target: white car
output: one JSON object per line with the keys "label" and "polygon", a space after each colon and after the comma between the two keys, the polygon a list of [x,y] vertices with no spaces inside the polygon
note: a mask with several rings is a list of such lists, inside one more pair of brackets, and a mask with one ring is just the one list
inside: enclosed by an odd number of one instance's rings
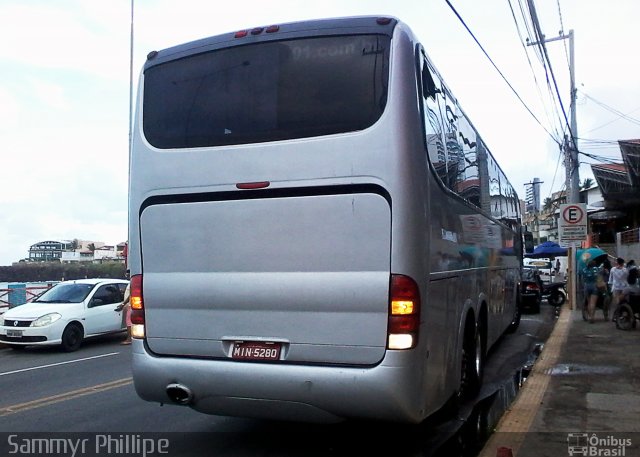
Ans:
{"label": "white car", "polygon": [[1,316],[0,341],[17,349],[30,345],[61,345],[63,350],[68,352],[78,350],[84,339],[94,336],[125,331],[122,313],[117,307],[123,303],[124,295],[128,280],[97,278],[66,281],[59,283],[39,296],[31,302],[8,310]]}

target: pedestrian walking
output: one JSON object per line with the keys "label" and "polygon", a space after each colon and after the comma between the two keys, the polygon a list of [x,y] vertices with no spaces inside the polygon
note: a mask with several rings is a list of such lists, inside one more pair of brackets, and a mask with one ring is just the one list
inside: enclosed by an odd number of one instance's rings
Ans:
{"label": "pedestrian walking", "polygon": [[[123,312],[122,319],[122,326],[127,328],[127,338],[120,344],[127,345],[131,344],[132,339],[131,330],[131,317],[130,294],[130,281],[125,290],[123,303],[115,309]],[[129,273],[127,269],[127,278],[129,278]]]}
{"label": "pedestrian walking", "polygon": [[625,301],[629,301],[629,295],[640,295],[640,283],[639,272],[638,268],[635,264],[634,260],[630,260],[627,264],[626,268],[628,273],[626,283],[623,292],[623,294]]}
{"label": "pedestrian walking", "polygon": [[582,273],[584,285],[585,295],[587,302],[587,312],[590,323],[594,323],[595,310],[599,294],[597,285],[597,281],[600,274],[600,270],[597,266],[595,260],[591,260],[585,268],[583,268]]}
{"label": "pedestrian walking", "polygon": [[616,265],[611,269],[608,281],[612,295],[612,300],[614,308],[618,305],[621,298],[627,285],[628,270],[625,266],[625,262],[623,258],[618,257],[616,260]]}

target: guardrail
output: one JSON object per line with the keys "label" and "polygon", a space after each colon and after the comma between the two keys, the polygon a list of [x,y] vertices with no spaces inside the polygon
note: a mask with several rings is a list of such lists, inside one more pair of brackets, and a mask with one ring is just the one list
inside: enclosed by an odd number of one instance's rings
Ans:
{"label": "guardrail", "polygon": [[628,244],[639,243],[640,241],[640,229],[636,228],[634,229],[628,230],[620,233],[620,240],[621,244]]}
{"label": "guardrail", "polygon": [[[30,286],[0,289],[0,315],[1,315],[10,308],[14,306],[19,306],[20,304],[29,303],[42,293],[55,285],[53,283],[49,283],[42,286]],[[19,300],[23,303],[13,303],[11,299],[11,294],[18,294],[23,296],[24,300]]]}

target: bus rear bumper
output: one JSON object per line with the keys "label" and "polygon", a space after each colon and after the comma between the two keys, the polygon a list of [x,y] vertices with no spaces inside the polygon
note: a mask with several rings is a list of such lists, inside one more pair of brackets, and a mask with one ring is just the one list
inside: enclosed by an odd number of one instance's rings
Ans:
{"label": "bus rear bumper", "polygon": [[384,362],[372,367],[346,367],[263,363],[157,356],[150,354],[141,340],[134,340],[132,345],[134,386],[138,395],[147,402],[174,403],[167,392],[167,386],[179,386],[189,392],[188,406],[202,413],[217,415],[326,423],[337,422],[350,418],[381,420],[397,422],[418,423],[425,418],[423,389],[416,385],[409,385],[411,364],[398,363],[407,361],[407,354],[388,350]]}

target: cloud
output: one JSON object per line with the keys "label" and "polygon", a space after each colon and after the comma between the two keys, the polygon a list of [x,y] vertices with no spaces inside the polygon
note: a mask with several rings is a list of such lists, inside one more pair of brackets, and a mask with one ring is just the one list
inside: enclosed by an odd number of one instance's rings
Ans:
{"label": "cloud", "polygon": [[39,79],[29,78],[30,85],[32,86],[33,95],[40,102],[46,106],[53,109],[66,111],[70,109],[70,104],[65,95],[65,89],[62,85]]}
{"label": "cloud", "polygon": [[5,125],[9,124],[18,114],[19,110],[19,104],[15,96],[8,90],[0,86],[0,124]]}
{"label": "cloud", "polygon": [[[0,18],[4,18],[0,25],[0,41],[13,44],[0,47],[0,60],[5,62],[9,61],[44,69],[64,69],[110,79],[128,79],[128,61],[129,35],[128,2],[110,2],[108,8],[103,2],[87,2],[63,0],[54,2],[5,2],[0,5]],[[86,3],[94,3],[93,8],[88,8]]]}

